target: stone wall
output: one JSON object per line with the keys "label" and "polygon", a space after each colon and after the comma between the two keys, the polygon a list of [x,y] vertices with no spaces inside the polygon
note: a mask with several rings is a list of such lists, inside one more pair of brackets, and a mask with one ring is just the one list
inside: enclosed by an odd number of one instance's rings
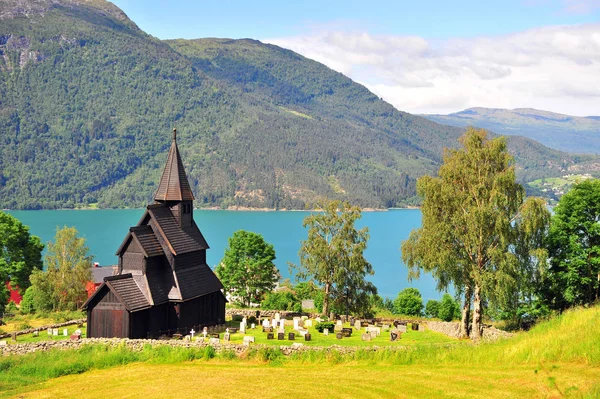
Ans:
{"label": "stone wall", "polygon": [[[0,354],[4,356],[13,355],[20,355],[53,349],[67,350],[68,349],[78,349],[87,344],[102,344],[114,347],[124,345],[134,351],[142,351],[145,345],[150,345],[154,346],[167,345],[173,347],[196,348],[203,348],[212,345],[216,352],[227,351],[231,351],[239,355],[245,352],[251,348],[276,348],[272,346],[253,344],[250,347],[242,344],[230,344],[226,343],[214,344],[210,344],[207,342],[196,342],[181,340],[153,340],[139,339],[99,338],[86,338],[75,341],[68,340],[56,341],[48,341],[0,346]],[[359,350],[368,351],[376,351],[383,348],[377,346],[365,347],[349,347],[333,345],[328,347],[318,346],[307,346],[300,343],[295,343],[290,345],[282,345],[278,347],[284,355],[290,355],[296,353],[311,351],[316,351],[337,352],[343,354],[353,353]],[[407,347],[386,347],[387,350],[405,350]]]}
{"label": "stone wall", "polygon": [[[453,338],[458,338],[460,329],[460,322],[439,322],[429,321],[425,324],[429,330],[441,333]],[[495,328],[490,326],[484,326],[483,331],[483,340],[495,340],[499,338],[505,338],[513,336],[513,334]]]}
{"label": "stone wall", "polygon": [[0,339],[7,338],[11,337],[14,334],[18,335],[31,334],[36,330],[41,332],[46,330],[50,328],[58,328],[78,324],[82,324],[87,322],[87,319],[76,319],[78,320],[73,320],[61,323],[58,323],[50,325],[27,329],[9,333],[0,334]]}

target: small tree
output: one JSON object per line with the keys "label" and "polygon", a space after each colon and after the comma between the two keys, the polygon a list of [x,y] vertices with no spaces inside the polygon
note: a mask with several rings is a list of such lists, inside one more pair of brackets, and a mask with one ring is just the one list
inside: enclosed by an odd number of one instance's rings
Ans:
{"label": "small tree", "polygon": [[441,320],[449,322],[453,320],[457,316],[455,315],[460,315],[460,306],[453,297],[449,293],[445,293],[442,298],[441,303],[440,301],[438,312],[438,316]]}
{"label": "small tree", "polygon": [[593,304],[599,302],[600,280],[600,180],[582,182],[576,185],[560,199],[559,204],[555,207],[547,242],[550,259],[550,266],[543,285],[545,288],[542,293],[545,302],[554,309],[563,310],[572,306]]}
{"label": "small tree", "polygon": [[[48,251],[45,258],[47,269],[46,273],[39,275],[38,285],[40,296],[45,292],[50,293],[53,309],[60,311],[77,309],[84,303],[87,298],[86,283],[92,279],[91,273],[92,257],[88,254],[89,250],[85,243],[85,239],[77,236],[79,232],[73,227],[64,227],[56,231],[55,241],[48,244]],[[38,277],[35,273],[32,277],[35,281]],[[40,303],[44,300],[40,298]]]}
{"label": "small tree", "polygon": [[[0,282],[3,284],[10,279],[12,288],[18,287],[22,294],[30,285],[29,277],[33,270],[42,270],[41,252],[44,246],[38,237],[30,235],[28,227],[24,225],[16,218],[4,212],[0,211]],[[6,304],[0,297],[0,307]]]}
{"label": "small tree", "polygon": [[229,246],[226,250],[223,258],[215,271],[224,286],[224,291],[237,298],[241,304],[248,306],[252,303],[260,303],[268,292],[272,291],[279,277],[278,270],[273,262],[276,257],[273,245],[266,242],[262,235],[255,233],[242,230],[235,232],[229,240]]}
{"label": "small tree", "polygon": [[319,284],[323,286],[323,313],[327,315],[334,303],[339,311],[343,311],[346,307],[350,312],[367,313],[370,306],[369,295],[376,293],[376,289],[372,284],[365,280],[365,276],[374,274],[371,264],[364,258],[363,254],[366,249],[369,236],[367,228],[357,230],[353,224],[362,216],[360,208],[352,206],[348,202],[332,201],[320,206],[321,211],[307,216],[304,220],[303,226],[309,228],[307,240],[303,241],[299,252],[300,260],[300,266],[293,266],[298,270],[297,277],[303,279],[312,278]]}
{"label": "small tree", "polygon": [[400,292],[394,302],[394,312],[398,314],[406,315],[411,316],[421,316],[423,308],[423,303],[421,295],[418,289],[414,288],[406,288]]}
{"label": "small tree", "polygon": [[430,300],[426,302],[425,311],[425,315],[430,318],[437,318],[440,305],[439,301],[434,300]]}

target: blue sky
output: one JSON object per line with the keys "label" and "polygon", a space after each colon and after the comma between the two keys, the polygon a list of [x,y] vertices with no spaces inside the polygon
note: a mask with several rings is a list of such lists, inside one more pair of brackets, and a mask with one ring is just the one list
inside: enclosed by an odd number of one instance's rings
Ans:
{"label": "blue sky", "polygon": [[254,1],[201,1],[115,0],[116,4],[143,30],[161,39],[213,37],[252,38],[291,49],[343,73],[362,84],[398,108],[412,113],[448,113],[474,106],[507,108],[530,107],[577,115],[600,115],[600,0],[436,1]]}

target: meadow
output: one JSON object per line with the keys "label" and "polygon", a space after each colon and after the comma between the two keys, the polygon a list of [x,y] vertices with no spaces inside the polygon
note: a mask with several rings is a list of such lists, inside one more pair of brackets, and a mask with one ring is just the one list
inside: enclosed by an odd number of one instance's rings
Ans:
{"label": "meadow", "polygon": [[90,398],[121,397],[176,397],[198,394],[204,397],[263,397],[300,396],[304,398],[341,397],[524,398],[600,398],[600,333],[597,328],[600,323],[600,306],[591,308],[573,310],[508,339],[475,345],[464,340],[453,345],[416,345],[400,350],[358,351],[351,354],[321,351],[300,353],[286,358],[276,347],[253,347],[239,358],[231,352],[216,353],[211,347],[191,349],[146,346],[142,352],[132,352],[123,347],[111,348],[100,345],[88,346],[78,351],[53,351],[0,359],[0,397],[36,398],[85,396]]}

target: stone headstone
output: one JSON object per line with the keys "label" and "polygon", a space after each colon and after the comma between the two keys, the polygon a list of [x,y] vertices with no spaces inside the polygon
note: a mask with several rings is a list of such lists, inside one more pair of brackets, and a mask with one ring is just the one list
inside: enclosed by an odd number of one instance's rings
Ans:
{"label": "stone headstone", "polygon": [[304,329],[299,329],[298,331],[301,336],[303,336],[307,334],[308,332],[308,330]]}
{"label": "stone headstone", "polygon": [[1,342],[0,340],[0,347],[3,347],[7,346],[7,342],[6,340],[2,340]]}
{"label": "stone headstone", "polygon": [[270,327],[270,321],[267,319],[266,319],[262,321],[262,324],[263,328],[267,328]]}
{"label": "stone headstone", "polygon": [[228,331],[230,334],[237,333],[238,329],[237,328],[229,327],[228,330],[230,331]]}
{"label": "stone headstone", "polygon": [[241,322],[243,323],[240,323],[240,327],[239,329],[240,333],[244,334],[246,331],[246,326],[245,322]]}
{"label": "stone headstone", "polygon": [[377,337],[377,332],[374,328],[370,328],[369,331],[369,333],[373,339]]}
{"label": "stone headstone", "polygon": [[342,328],[342,335],[345,337],[351,337],[352,333],[352,328]]}
{"label": "stone headstone", "polygon": [[220,334],[216,333],[212,333],[214,334],[210,334],[211,339],[212,338],[216,338],[218,339],[220,338]]}
{"label": "stone headstone", "polygon": [[313,327],[313,321],[309,319],[304,321],[304,327],[306,328]]}
{"label": "stone headstone", "polygon": [[314,300],[310,299],[304,299],[306,300],[302,300],[302,304],[301,305],[303,310],[306,309],[306,310],[311,309],[315,309],[315,307]]}
{"label": "stone headstone", "polygon": [[336,335],[336,339],[341,340],[343,338],[343,334],[341,332],[337,332]]}
{"label": "stone headstone", "polygon": [[361,324],[360,320],[355,320],[354,324],[354,328],[357,330],[360,330],[361,326]]}
{"label": "stone headstone", "polygon": [[293,323],[293,328],[294,330],[298,330],[299,326],[299,323],[301,319],[297,317],[294,317],[293,321],[294,325]]}
{"label": "stone headstone", "polygon": [[407,327],[408,326],[404,325],[399,324],[396,329],[400,332],[402,333],[406,333],[407,331]]}
{"label": "stone headstone", "polygon": [[412,323],[411,325],[411,329],[414,331],[418,331],[419,329],[419,324],[417,323]]}
{"label": "stone headstone", "polygon": [[311,341],[311,334],[309,333],[305,334],[304,337],[305,341]]}
{"label": "stone headstone", "polygon": [[281,318],[280,314],[281,313],[277,312],[274,317],[276,321],[279,321]]}
{"label": "stone headstone", "polygon": [[255,323],[251,323],[251,329],[255,329],[256,328],[256,324]]}
{"label": "stone headstone", "polygon": [[273,332],[269,332],[267,335],[267,339],[269,340],[273,340],[274,338],[274,334]]}
{"label": "stone headstone", "polygon": [[33,337],[38,337],[39,335],[39,331],[37,330],[36,329],[33,333]]}
{"label": "stone headstone", "polygon": [[280,340],[285,340],[285,333],[283,332],[279,332],[277,335],[277,339]]}
{"label": "stone headstone", "polygon": [[48,328],[47,331],[47,333],[49,336],[52,335],[52,328]]}
{"label": "stone headstone", "polygon": [[15,332],[14,331],[11,335],[11,339],[14,341],[17,341],[17,333]]}
{"label": "stone headstone", "polygon": [[70,340],[72,341],[76,341],[80,340],[81,336],[82,335],[74,334],[70,336]]}
{"label": "stone headstone", "polygon": [[389,325],[385,324],[382,325],[382,330],[384,331],[388,331],[390,327]]}
{"label": "stone headstone", "polygon": [[340,324],[336,324],[334,327],[334,331],[337,332],[341,332],[343,330],[343,326]]}
{"label": "stone headstone", "polygon": [[230,333],[225,333],[223,339],[224,341],[229,342],[230,340]]}
{"label": "stone headstone", "polygon": [[363,333],[361,336],[361,340],[364,341],[371,341],[371,335],[367,333]]}
{"label": "stone headstone", "polygon": [[60,335],[58,334],[58,330],[59,329],[55,328],[52,330],[53,334],[51,335],[56,336]]}
{"label": "stone headstone", "polygon": [[329,332],[329,329],[325,328],[323,331],[324,335],[328,336]]}
{"label": "stone headstone", "polygon": [[63,329],[63,336],[66,336],[64,337],[68,336],[68,331],[65,327],[65,329]]}
{"label": "stone headstone", "polygon": [[425,324],[419,324],[418,329],[419,332],[424,332],[426,328],[425,329]]}
{"label": "stone headstone", "polygon": [[215,337],[211,337],[209,340],[209,345],[220,344],[220,339]]}
{"label": "stone headstone", "polygon": [[391,330],[390,333],[390,341],[394,342],[400,339],[401,333],[397,330]]}
{"label": "stone headstone", "polygon": [[369,323],[368,325],[368,322],[364,321],[361,321],[361,327],[364,328],[368,327]]}
{"label": "stone headstone", "polygon": [[185,336],[184,337],[184,341],[191,341],[191,337],[192,339],[191,335],[187,335]]}
{"label": "stone headstone", "polygon": [[337,320],[336,325],[339,326],[343,326],[343,324],[342,320]]}
{"label": "stone headstone", "polygon": [[381,333],[381,328],[379,327],[374,327],[374,329],[378,337]]}
{"label": "stone headstone", "polygon": [[288,335],[288,340],[293,340],[291,341],[295,340],[295,333],[291,332]]}
{"label": "stone headstone", "polygon": [[323,321],[323,319],[319,317],[318,317],[314,320],[318,323],[319,323]]}
{"label": "stone headstone", "polygon": [[269,333],[273,333],[273,329],[274,331],[273,327],[264,327],[264,325],[262,331],[265,332]]}
{"label": "stone headstone", "polygon": [[243,339],[243,345],[248,346],[251,344],[249,343],[254,343],[255,341],[255,337],[253,336],[244,336]]}

